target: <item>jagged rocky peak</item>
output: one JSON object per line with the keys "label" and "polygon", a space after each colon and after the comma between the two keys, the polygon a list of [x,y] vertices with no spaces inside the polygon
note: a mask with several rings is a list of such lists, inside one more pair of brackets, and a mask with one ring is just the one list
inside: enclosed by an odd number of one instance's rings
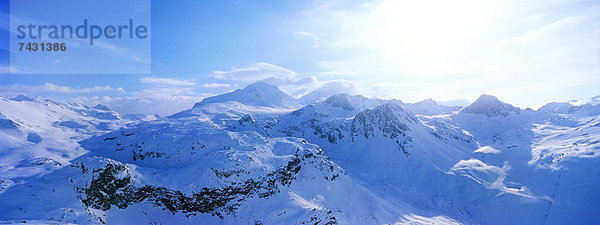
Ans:
{"label": "jagged rocky peak", "polygon": [[591,115],[598,115],[600,112],[600,96],[596,96],[589,99],[577,100],[571,100],[567,102],[554,102],[548,103],[538,109],[539,112],[554,113],[565,114],[580,113]]}
{"label": "jagged rocky peak", "polygon": [[345,110],[351,111],[355,109],[354,108],[350,102],[349,99],[351,96],[347,94],[336,94],[338,95],[334,95],[326,99],[325,102],[326,103],[332,106],[344,109]]}
{"label": "jagged rocky peak", "polygon": [[394,104],[390,103],[388,104],[384,104],[380,106],[376,107],[372,109],[368,109],[361,112],[356,115],[357,118],[364,117],[369,120],[373,121],[377,121],[377,120],[385,122],[390,121],[405,122],[409,122],[414,123],[418,122],[417,118],[406,108],[399,104]]}
{"label": "jagged rocky peak", "polygon": [[447,106],[438,104],[434,99],[430,98],[414,103],[406,103],[405,106],[406,107],[413,113],[417,115],[424,115],[428,116],[446,114],[454,112],[460,109],[462,107],[454,106]]}
{"label": "jagged rocky peak", "polygon": [[110,111],[110,107],[109,109],[106,105],[98,104],[92,107],[92,108],[100,110],[109,111]]}
{"label": "jagged rocky peak", "polygon": [[460,111],[464,113],[476,114],[480,114],[485,115],[489,117],[506,117],[512,113],[519,113],[520,109],[509,104],[505,103],[501,101],[496,97],[490,95],[482,94],[476,101],[462,110]]}
{"label": "jagged rocky peak", "polygon": [[18,96],[11,98],[10,99],[10,100],[15,101],[33,101],[33,99],[24,95],[18,95]]}
{"label": "jagged rocky peak", "polygon": [[345,81],[339,80],[341,81],[335,81],[327,83],[323,85],[317,89],[305,95],[298,99],[300,103],[306,105],[320,101],[328,98],[334,95],[344,93],[353,95],[358,93],[357,87],[353,83]]}
{"label": "jagged rocky peak", "polygon": [[336,108],[338,108],[349,113],[357,113],[366,109],[373,108],[381,105],[386,103],[395,104],[403,104],[399,101],[393,100],[383,100],[375,98],[368,98],[361,95],[338,94],[331,96],[325,100],[314,104],[321,105],[327,105]]}
{"label": "jagged rocky peak", "polygon": [[575,101],[570,101],[568,102],[554,102],[548,103],[538,109],[537,111],[541,112],[556,113],[567,113],[571,111],[575,105],[571,104]]}
{"label": "jagged rocky peak", "polygon": [[352,122],[352,133],[353,137],[362,136],[366,138],[375,137],[377,133],[382,132],[384,136],[389,136],[393,138],[397,137],[400,135],[404,136],[404,133],[409,130],[409,124],[414,124],[418,123],[417,118],[408,110],[404,106],[396,104],[385,104],[372,109],[368,109],[361,112],[356,115]]}
{"label": "jagged rocky peak", "polygon": [[242,89],[235,90],[235,91],[219,95],[206,98],[201,103],[196,103],[194,107],[199,107],[205,104],[214,103],[218,103],[230,101],[236,101],[248,105],[266,107],[298,108],[302,105],[297,102],[297,100],[280,90],[277,86],[271,85],[262,81],[258,81]]}
{"label": "jagged rocky peak", "polygon": [[430,98],[414,103],[415,105],[430,106],[436,106],[438,105],[436,101],[434,99]]}

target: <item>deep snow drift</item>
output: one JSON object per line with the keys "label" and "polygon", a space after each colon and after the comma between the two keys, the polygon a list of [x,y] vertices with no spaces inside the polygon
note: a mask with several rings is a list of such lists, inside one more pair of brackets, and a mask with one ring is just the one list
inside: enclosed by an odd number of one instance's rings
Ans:
{"label": "deep snow drift", "polygon": [[600,220],[600,99],[549,104],[536,111],[514,107],[486,94],[466,108],[442,106],[431,100],[410,104],[395,100],[385,100],[340,94],[303,105],[274,86],[259,82],[233,92],[208,98],[188,110],[163,118],[146,115],[120,115],[107,107],[63,103],[43,98],[18,97],[11,99],[0,98],[0,221],[40,223],[124,224],[593,224]]}

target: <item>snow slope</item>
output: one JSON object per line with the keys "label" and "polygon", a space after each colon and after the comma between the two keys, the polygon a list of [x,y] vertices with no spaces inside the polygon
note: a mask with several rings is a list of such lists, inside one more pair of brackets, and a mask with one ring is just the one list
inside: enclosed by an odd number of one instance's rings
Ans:
{"label": "snow slope", "polygon": [[[484,97],[486,104],[476,104],[477,113],[462,111],[447,118],[473,135],[482,147],[475,151],[471,159],[457,163],[453,172],[459,172],[464,176],[492,189],[497,189],[500,194],[513,193],[522,196],[524,201],[536,199],[537,203],[530,205],[527,211],[536,210],[535,216],[527,216],[531,221],[518,220],[513,222],[524,223],[561,224],[580,224],[593,223],[598,220],[597,210],[600,205],[600,197],[596,194],[600,183],[598,176],[600,169],[598,135],[600,131],[597,126],[599,117],[593,102],[581,106],[583,110],[577,113],[573,110],[566,110],[567,114],[555,112],[549,114],[543,107],[537,111],[517,109],[492,98]],[[496,179],[484,178],[490,174],[495,174]],[[498,216],[492,220],[506,219]],[[496,211],[507,211],[504,207]]]}
{"label": "snow slope", "polygon": [[[4,212],[3,219],[15,221],[24,217],[34,220],[51,220],[76,223],[150,223],[193,224],[201,223],[216,224],[367,224],[428,222],[432,221],[453,224],[457,221],[441,215],[415,209],[401,202],[390,201],[368,190],[327,157],[319,147],[300,138],[267,138],[254,131],[234,132],[216,128],[211,121],[179,119],[147,122],[128,129],[113,132],[80,142],[83,147],[90,150],[90,156],[77,159],[71,167],[66,167],[47,176],[26,180],[27,185],[18,185],[7,190],[2,196],[6,201],[0,202],[0,211]],[[57,190],[63,197],[61,201],[51,201]],[[16,193],[33,193],[22,196]],[[49,179],[53,185],[45,185]],[[50,204],[36,204],[46,201]]]}
{"label": "snow slope", "polygon": [[[0,221],[16,222],[23,220],[43,223],[124,224],[593,224],[600,220],[597,210],[600,206],[600,159],[600,113],[597,97],[584,101],[551,104],[536,110],[522,110],[488,95],[482,95],[476,102],[462,109],[437,107],[434,101],[406,104],[396,100],[385,100],[339,94],[302,106],[276,87],[262,83],[255,83],[243,89],[206,99],[188,110],[163,118],[153,118],[126,124],[117,113],[115,119],[92,116],[110,112],[106,107],[56,104],[50,100],[21,98],[14,100],[1,99],[0,132],[6,145],[42,146],[47,150],[52,143],[62,145],[62,152],[77,152],[61,159],[59,165],[40,176],[34,176],[12,169],[15,178],[3,179],[0,188]],[[3,146],[2,162],[20,162],[37,158],[29,155],[18,161]],[[110,129],[100,129],[95,125],[108,122]],[[39,115],[45,116],[44,120],[35,120]]]}
{"label": "snow slope", "polygon": [[88,138],[95,134],[107,132],[124,126],[132,121],[121,119],[117,113],[101,105],[93,107],[79,104],[69,104],[55,101],[41,97],[31,98],[24,96],[18,96],[11,99],[0,98],[0,137],[0,153],[2,157],[0,168],[0,179],[9,179],[17,177],[24,177],[46,173],[69,164],[70,161],[88,152],[79,146],[78,141]]}

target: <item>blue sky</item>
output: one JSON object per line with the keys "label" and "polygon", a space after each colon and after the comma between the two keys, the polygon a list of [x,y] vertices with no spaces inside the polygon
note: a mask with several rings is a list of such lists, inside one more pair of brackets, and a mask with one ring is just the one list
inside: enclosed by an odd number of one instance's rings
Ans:
{"label": "blue sky", "polygon": [[445,1],[437,0],[409,1],[353,1],[331,0],[297,1],[151,1],[151,74],[7,74],[6,53],[0,54],[0,96],[9,97],[19,94],[38,95],[90,104],[102,103],[121,111],[169,114],[189,107],[204,97],[233,90],[258,80],[267,80],[296,97],[324,85],[372,97],[395,98],[409,103],[431,97],[439,101],[458,100],[473,100],[483,93],[492,94],[507,102],[522,107],[538,107],[547,102],[587,98],[600,94],[600,1],[560,0],[504,1],[470,0]]}
{"label": "blue sky", "polygon": [[[68,0],[20,0],[10,2],[11,57],[10,55],[11,73],[24,74],[81,74],[150,73],[151,67],[151,35],[143,35],[143,39],[129,38],[131,29],[117,29],[118,25],[135,26],[143,25],[151,26],[151,5],[149,0],[130,0],[126,1],[112,0],[101,1],[91,0],[72,1]],[[18,43],[31,43],[65,43],[66,51],[42,52],[23,51]],[[68,30],[65,34],[61,29],[64,25],[68,25],[78,35],[93,36],[92,32],[98,34],[102,28],[109,25],[114,32],[113,39],[103,38],[94,38],[70,39],[71,34]],[[34,28],[28,29],[31,25],[57,28],[56,36],[68,38],[56,39],[50,37],[51,32]],[[79,26],[84,24],[91,28],[95,27],[99,30],[80,30]],[[114,38],[118,35],[124,38]],[[3,4],[9,3],[5,0]]]}

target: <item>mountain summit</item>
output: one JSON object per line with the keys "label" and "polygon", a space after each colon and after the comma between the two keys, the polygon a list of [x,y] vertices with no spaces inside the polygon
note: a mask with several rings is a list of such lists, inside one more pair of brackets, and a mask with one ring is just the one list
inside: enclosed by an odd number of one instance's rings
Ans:
{"label": "mountain summit", "polygon": [[506,117],[513,112],[518,113],[520,109],[509,104],[505,103],[501,101],[496,97],[490,95],[482,94],[476,101],[462,110],[460,111],[464,113],[476,114],[480,114],[485,115],[489,117]]}
{"label": "mountain summit", "polygon": [[447,106],[438,104],[434,99],[429,98],[415,103],[409,103],[405,104],[406,108],[408,108],[412,113],[422,115],[428,115],[426,116],[445,114],[450,113],[456,111],[457,111],[462,107],[456,106]]}
{"label": "mountain summit", "polygon": [[196,103],[195,107],[211,103],[218,103],[230,101],[234,101],[253,106],[279,108],[297,108],[301,107],[297,100],[282,91],[277,87],[261,81],[258,81],[242,89],[235,90],[235,91],[219,95],[206,98],[201,103]]}
{"label": "mountain summit", "polygon": [[334,95],[339,94],[345,94],[354,95],[358,94],[358,90],[356,86],[352,83],[345,81],[341,80],[327,83],[323,85],[317,89],[299,98],[298,101],[303,104],[306,105],[317,102],[317,101],[326,99]]}

